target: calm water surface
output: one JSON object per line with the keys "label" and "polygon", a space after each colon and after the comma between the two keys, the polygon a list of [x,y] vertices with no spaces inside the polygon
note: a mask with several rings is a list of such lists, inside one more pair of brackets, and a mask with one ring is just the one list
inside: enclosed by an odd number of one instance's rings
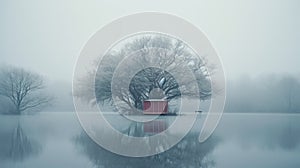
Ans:
{"label": "calm water surface", "polygon": [[[188,135],[178,144],[166,152],[153,156],[141,158],[132,158],[120,156],[112,153],[100,147],[91,140],[83,131],[77,119],[76,113],[55,113],[42,113],[35,115],[16,116],[4,115],[0,115],[0,168],[11,168],[15,167],[30,168],[40,167],[47,168],[61,168],[76,167],[81,168],[85,167],[90,168],[107,167],[111,168],[142,167],[178,167],[183,168],[202,167],[206,168],[211,167],[229,168],[236,167],[251,168],[255,167],[262,168],[274,168],[278,167],[296,168],[300,168],[300,115],[294,114],[224,114],[215,132],[205,143],[198,143],[199,132],[206,115],[199,116],[195,125]],[[115,125],[121,132],[135,136],[144,136],[146,133],[150,135],[161,131],[167,127],[168,123],[161,122],[166,118],[154,124],[159,124],[160,128],[153,128],[151,124],[145,125],[140,130],[138,125],[127,123],[121,123]],[[167,116],[167,121],[172,120],[172,116]]]}

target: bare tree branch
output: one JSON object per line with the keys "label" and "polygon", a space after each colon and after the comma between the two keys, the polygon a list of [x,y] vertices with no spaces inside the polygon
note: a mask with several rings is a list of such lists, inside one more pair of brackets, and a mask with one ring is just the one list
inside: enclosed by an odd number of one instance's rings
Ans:
{"label": "bare tree branch", "polygon": [[51,98],[48,96],[41,93],[44,88],[45,88],[44,84],[43,79],[40,75],[30,72],[20,68],[6,67],[0,70],[1,75],[0,84],[0,95],[7,97],[11,101],[15,107],[17,115],[27,110],[45,106],[50,102]]}

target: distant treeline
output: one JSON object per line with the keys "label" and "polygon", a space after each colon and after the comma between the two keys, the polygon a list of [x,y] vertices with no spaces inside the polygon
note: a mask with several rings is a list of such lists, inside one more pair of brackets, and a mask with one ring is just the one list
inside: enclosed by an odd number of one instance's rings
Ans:
{"label": "distant treeline", "polygon": [[300,112],[300,82],[299,77],[288,75],[266,75],[258,77],[250,77],[245,75],[236,80],[231,80],[227,81],[227,94],[226,101],[225,112],[248,112],[287,113],[296,113]]}
{"label": "distant treeline", "polygon": [[[227,88],[226,99],[225,112],[247,112],[282,113],[300,113],[300,77],[288,75],[281,75],[276,74],[272,75],[266,75],[258,77],[252,77],[245,75],[237,79],[227,81]],[[48,92],[55,96],[55,100],[52,105],[43,110],[44,111],[66,112],[69,111],[73,113],[74,109],[72,101],[71,84],[64,82],[54,82],[47,88]],[[15,111],[15,109],[9,99],[6,98],[0,95],[0,113],[11,113]]]}

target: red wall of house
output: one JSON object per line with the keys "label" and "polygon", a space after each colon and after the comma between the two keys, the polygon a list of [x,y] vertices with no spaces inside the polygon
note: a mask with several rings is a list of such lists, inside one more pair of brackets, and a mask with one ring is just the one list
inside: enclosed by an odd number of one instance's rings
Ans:
{"label": "red wall of house", "polygon": [[145,114],[163,114],[167,113],[168,107],[168,102],[166,101],[162,101],[156,100],[158,101],[144,101],[143,106],[144,115]]}

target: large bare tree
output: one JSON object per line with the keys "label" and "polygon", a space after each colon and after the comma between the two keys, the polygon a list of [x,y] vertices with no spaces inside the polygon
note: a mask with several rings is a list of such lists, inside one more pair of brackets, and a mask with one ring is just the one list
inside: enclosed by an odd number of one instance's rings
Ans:
{"label": "large bare tree", "polygon": [[52,98],[46,95],[43,91],[45,88],[44,82],[42,77],[35,73],[25,70],[21,68],[9,67],[5,67],[0,69],[0,95],[8,98],[12,103],[14,107],[14,113],[19,114],[27,110],[39,110],[44,107],[49,103]]}
{"label": "large bare tree", "polygon": [[[90,101],[105,103],[103,102],[124,103],[130,109],[134,108],[141,109],[143,100],[148,99],[151,91],[154,89],[158,89],[162,91],[166,100],[173,100],[183,96],[205,100],[211,96],[211,92],[210,75],[207,70],[207,63],[192,51],[183,41],[163,35],[153,34],[148,35],[143,34],[121,43],[122,45],[113,48],[105,55],[101,61],[97,63],[99,65],[95,72],[91,72],[86,78],[91,78],[95,77],[95,85],[83,83],[92,80],[82,79],[82,90],[78,94],[86,98]],[[131,78],[128,78],[137,68],[141,70]],[[97,101],[91,100],[93,97],[91,92],[95,92]],[[177,78],[180,78],[181,84],[179,85],[177,79],[171,74],[176,74]],[[123,84],[130,80],[129,87]],[[197,84],[199,89],[195,89],[195,83]],[[113,83],[114,76],[117,79]],[[191,73],[195,77],[190,77]],[[115,97],[113,102],[113,97]]]}

